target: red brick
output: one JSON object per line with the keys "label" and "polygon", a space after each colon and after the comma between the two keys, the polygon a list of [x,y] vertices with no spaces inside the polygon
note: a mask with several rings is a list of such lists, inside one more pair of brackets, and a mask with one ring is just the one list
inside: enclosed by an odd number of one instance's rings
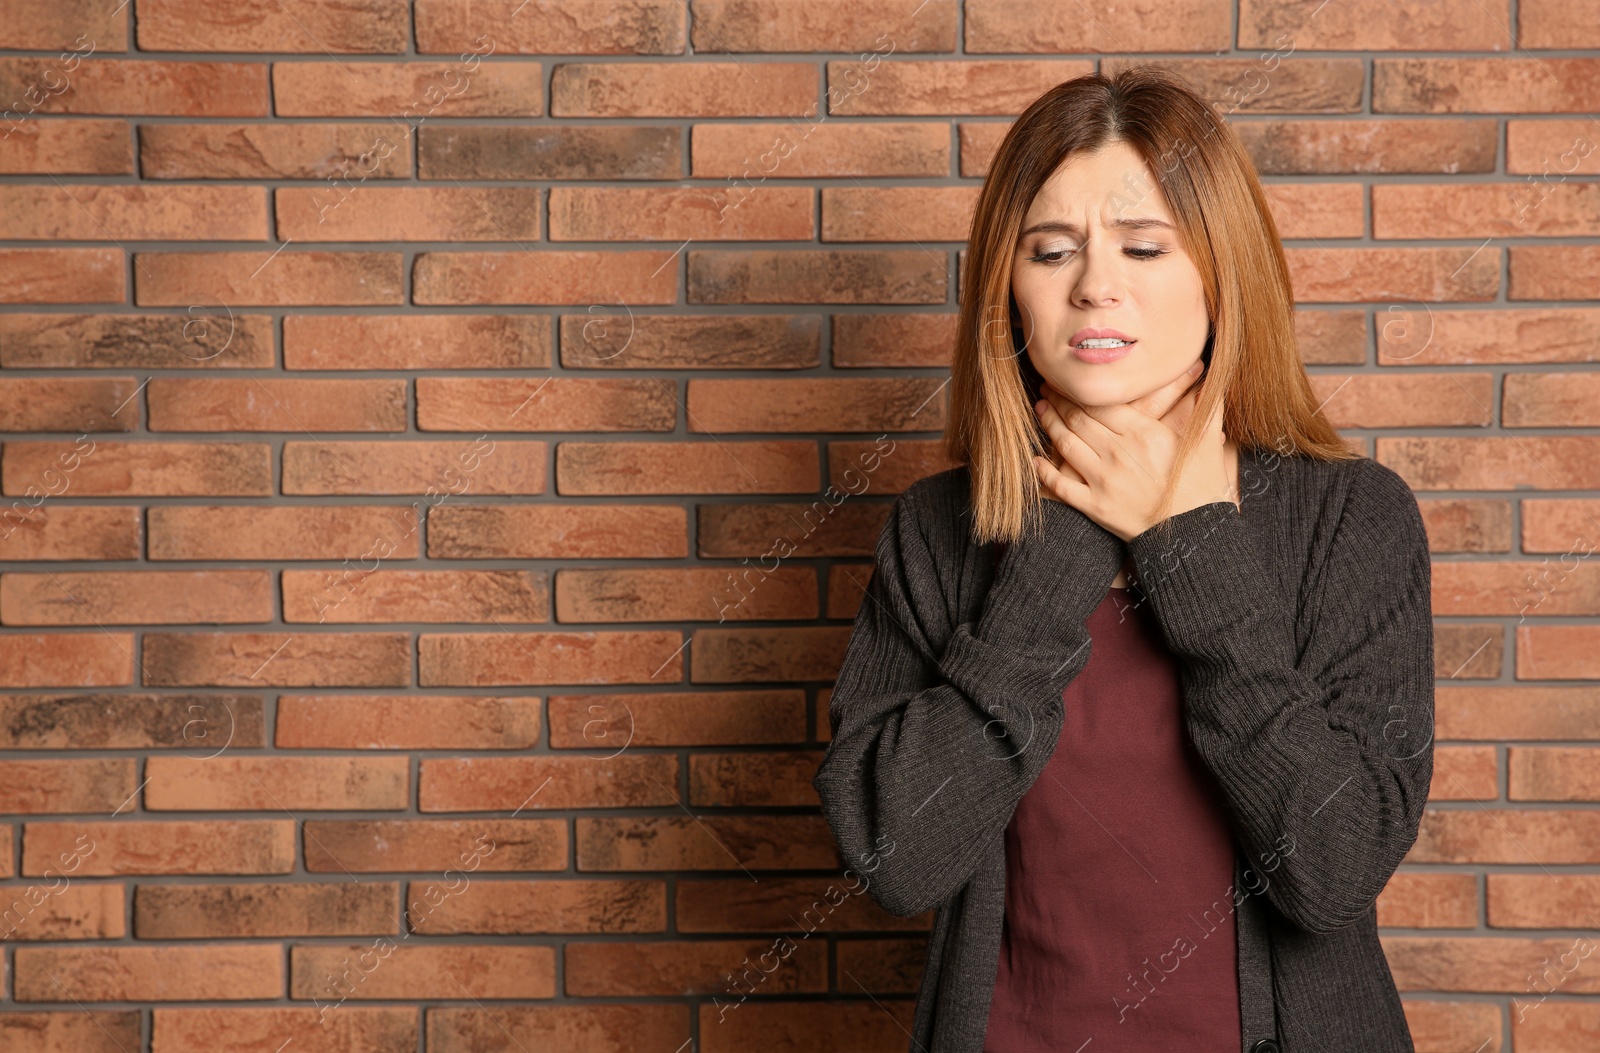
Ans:
{"label": "red brick", "polygon": [[0,303],[122,303],[126,298],[126,261],[121,249],[0,249]]}
{"label": "red brick", "polygon": [[[816,443],[807,440],[727,442],[563,442],[558,446],[556,464],[559,491],[563,496],[617,494],[813,493],[820,488]],[[652,465],[649,473],[638,471],[642,459]]]}
{"label": "red brick", "polygon": [[133,634],[104,631],[77,633],[0,633],[0,686],[9,688],[123,686],[133,684]]}
{"label": "red brick", "polygon": [[1461,809],[1431,809],[1425,812],[1417,843],[1407,858],[1409,862],[1426,863],[1514,864],[1518,865],[1589,864],[1600,862],[1600,810],[1474,807]]}
{"label": "red brick", "polygon": [[15,953],[15,996],[18,1001],[132,1002],[270,999],[283,998],[285,985],[282,950],[267,943],[184,946],[19,947]]}
{"label": "red brick", "polygon": [[690,432],[725,433],[729,432],[902,431],[942,430],[945,425],[944,380],[936,377],[889,377],[881,378],[816,378],[781,380],[690,379],[686,412]]}
{"label": "red brick", "polygon": [[1046,0],[965,0],[965,52],[970,53],[1092,53],[1115,52],[1209,52],[1229,49],[1232,45],[1231,21],[1233,4],[1228,0],[1175,0],[1162,4],[1157,18],[1150,9],[1133,6],[1108,6],[1089,13]]}
{"label": "red brick", "polygon": [[257,187],[42,186],[13,184],[0,187],[0,232],[0,238],[15,240],[121,240],[144,241],[189,240],[265,240],[268,236],[265,194]]}
{"label": "red brick", "polygon": [[416,621],[458,623],[542,622],[548,620],[548,572],[521,570],[365,570],[346,567],[342,573],[327,571],[282,571],[284,621],[342,624],[394,623]]}
{"label": "red brick", "polygon": [[0,367],[15,368],[271,368],[274,361],[272,319],[266,315],[235,314],[220,306],[171,315],[24,313],[0,315]]}
{"label": "red brick", "polygon": [[516,632],[505,630],[493,633],[424,633],[417,639],[421,686],[498,686],[544,684],[596,684],[670,682],[682,678],[682,638],[679,632],[663,630],[595,632]]}
{"label": "red brick", "polygon": [[687,511],[680,505],[573,505],[520,503],[473,506],[441,505],[429,513],[429,556],[435,558],[592,559],[603,558],[681,558],[688,555]]}
{"label": "red brick", "polygon": [[[765,937],[739,940],[669,940],[645,942],[568,942],[565,947],[566,994],[578,996],[608,996],[703,995],[728,997],[727,975],[748,969],[752,978],[759,974],[761,994],[820,992],[827,990],[828,956],[825,943],[785,943],[781,938]],[[778,959],[769,970],[766,963]]]}
{"label": "red brick", "polygon": [[[674,755],[630,752],[616,757],[556,756],[425,758],[420,762],[419,812],[451,812],[634,807],[660,807],[675,804],[679,762]],[[528,787],[543,787],[531,800]]]}
{"label": "red brick", "polygon": [[1487,875],[1487,923],[1494,928],[1582,928],[1600,904],[1600,875],[1571,873],[1496,873]]}
{"label": "red brick", "polygon": [[411,175],[411,155],[406,127],[387,122],[364,124],[299,123],[282,125],[258,124],[143,124],[139,130],[141,174],[147,179],[343,179],[346,183],[366,179],[404,178]]}
{"label": "red brick", "polygon": [[1331,175],[1337,172],[1388,174],[1416,172],[1434,174],[1494,171],[1498,126],[1493,119],[1442,120],[1437,118],[1410,120],[1400,118],[1389,120],[1277,121],[1233,121],[1233,127],[1262,175]]}
{"label": "red brick", "polygon": [[262,699],[241,694],[121,693],[80,692],[71,694],[11,694],[0,700],[0,748],[11,750],[195,749],[210,740],[226,739],[230,745],[245,749],[266,746]]}
{"label": "red brick", "polygon": [[1374,238],[1412,238],[1571,237],[1600,235],[1600,185],[1589,183],[1565,183],[1543,186],[1520,183],[1482,183],[1462,185],[1409,184],[1372,187],[1373,229]]}
{"label": "red brick", "polygon": [[461,431],[475,429],[481,421],[496,420],[500,431],[670,431],[676,426],[678,402],[674,389],[655,378],[596,379],[565,377],[514,379],[419,377],[417,381],[418,428],[427,431]]}
{"label": "red brick", "polygon": [[132,757],[60,760],[0,760],[0,812],[15,814],[36,814],[70,812],[112,812],[128,801],[138,787],[136,763]]}
{"label": "red brick", "polygon": [[1572,801],[1600,801],[1600,748],[1579,746],[1567,747],[1541,747],[1514,745],[1509,748],[1508,759],[1509,781],[1507,796],[1509,800]]}
{"label": "red brick", "polygon": [[[468,494],[543,494],[548,444],[541,441],[516,441],[469,438],[459,441],[361,442],[287,441],[283,448],[283,493],[288,494],[358,493],[363,494],[426,494],[438,505],[452,495],[458,499]],[[489,420],[483,430],[500,430],[497,422]]]}
{"label": "red brick", "polygon": [[402,257],[400,253],[307,251],[285,249],[274,252],[139,253],[136,257],[136,302],[142,306],[225,305],[229,307],[262,305],[267,306],[397,304],[403,302]]}
{"label": "red brick", "polygon": [[[723,567],[698,568],[558,570],[557,621],[566,622],[693,621],[736,619],[813,619],[819,616],[816,576],[811,567],[781,568],[772,572],[733,571]],[[729,583],[734,574],[750,579],[754,587]]]}
{"label": "red brick", "polygon": [[947,126],[932,122],[876,122],[869,124],[807,123],[802,131],[787,122],[757,123],[718,122],[693,125],[691,132],[692,177],[735,180],[737,185],[757,184],[767,178],[908,177],[946,177],[950,170],[950,139]]}
{"label": "red brick", "polygon": [[820,364],[822,320],[818,314],[682,315],[647,314],[612,309],[613,313],[562,314],[559,324],[563,366],[572,369],[802,369]]}
{"label": "red brick", "polygon": [[132,141],[127,123],[115,120],[65,120],[41,118],[14,124],[0,139],[0,174],[61,174],[120,175],[133,173]]}
{"label": "red brick", "polygon": [[689,1011],[687,1005],[651,1004],[576,1004],[569,1005],[497,1007],[492,1021],[478,1008],[462,1011],[442,1007],[431,1009],[427,1018],[429,1048],[460,1051],[492,1048],[505,1040],[525,1050],[554,1049],[579,1034],[597,1051],[641,1048],[677,1050],[691,1044]]}
{"label": "red brick", "polygon": [[1385,302],[1490,301],[1500,286],[1501,248],[1471,246],[1442,248],[1289,248],[1285,249],[1297,302]]}
{"label": "red brick", "polygon": [[13,432],[66,431],[130,431],[138,426],[138,409],[127,405],[139,388],[133,378],[25,377],[0,378],[0,431]]}
{"label": "red brick", "polygon": [[229,632],[149,632],[143,638],[142,666],[145,686],[329,686],[374,687],[404,686],[410,683],[410,640],[405,633],[297,633],[280,631],[263,633]]}
{"label": "red brick", "polygon": [[1531,246],[1515,245],[1510,248],[1510,278],[1508,298],[1514,300],[1560,299],[1589,300],[1600,286],[1600,245]]}
{"label": "red brick", "polygon": [[851,631],[849,626],[824,626],[786,629],[742,628],[728,629],[702,628],[694,630],[691,678],[694,683],[754,683],[781,680],[831,680],[836,677]]}
{"label": "red brick", "polygon": [[153,1049],[163,1053],[217,1053],[275,1047],[280,1043],[291,1040],[296,1053],[407,1053],[418,1047],[419,1019],[414,1006],[376,1007],[341,1005],[335,1014],[325,1005],[318,1007],[153,1008]]}
{"label": "red brick", "polygon": [[805,697],[799,689],[771,690],[551,695],[549,701],[551,749],[614,750],[624,742],[634,746],[752,745],[796,742],[805,739]]}
{"label": "red brick", "polygon": [[1593,109],[1593,100],[1600,91],[1600,58],[1572,57],[1506,58],[1378,58],[1373,61],[1372,112],[1465,113],[1586,113]]}
{"label": "red brick", "polygon": [[276,63],[273,68],[273,93],[277,115],[301,117],[388,116],[405,119],[395,130],[405,135],[405,123],[439,117],[535,117],[543,115],[542,69],[538,63],[482,62],[481,53],[451,62],[380,63],[347,61],[340,63],[308,62]]}
{"label": "red brick", "polygon": [[[50,885],[30,884],[25,892],[18,888],[0,918],[0,938],[12,941],[121,940],[128,934],[124,918],[126,887],[119,883],[101,883],[70,885],[59,883],[66,875],[52,873]],[[9,1053],[16,1050],[0,1025],[0,1042]]]}
{"label": "red brick", "polygon": [[540,237],[538,188],[481,188],[477,187],[413,188],[375,187],[358,183],[313,189],[279,188],[275,193],[278,237],[303,241],[537,241]]}
{"label": "red brick", "polygon": [[513,750],[532,749],[538,745],[541,731],[540,705],[538,698],[425,695],[370,696],[323,696],[281,695],[278,702],[274,745],[281,748],[349,749],[498,749]]}
{"label": "red brick", "polygon": [[881,62],[871,69],[869,61],[828,61],[826,94],[828,115],[915,115],[1018,114],[1044,92],[1062,82],[1093,71],[1093,63],[1086,60],[910,60]]}
{"label": "red brick", "polygon": [[1101,71],[1109,75],[1131,65],[1151,63],[1181,76],[1227,116],[1236,113],[1361,113],[1366,72],[1363,58],[1286,58],[1268,53],[1268,57],[1149,59],[1143,56],[1124,57],[1108,56],[1100,62]]}
{"label": "red brick", "polygon": [[756,53],[851,52],[907,53],[924,52],[955,52],[957,45],[957,0],[868,0],[853,5],[848,18],[829,6],[810,8],[784,0],[697,0],[692,19],[693,42],[696,52]]}
{"label": "red brick", "polygon": [[404,755],[359,757],[289,756],[186,757],[152,756],[145,763],[144,807],[150,811],[191,810],[200,804],[207,810],[289,811],[334,810],[368,811],[405,809],[409,801],[409,760]]}
{"label": "red brick", "polygon": [[418,304],[495,304],[638,305],[675,303],[678,290],[673,250],[601,251],[539,249],[510,252],[424,252],[415,257],[413,301]]}
{"label": "red brick", "polygon": [[569,853],[566,820],[560,818],[542,819],[478,817],[470,820],[417,819],[337,820],[305,820],[305,864],[307,872],[344,874],[401,871],[441,873],[449,869],[478,868],[485,872],[567,870]]}
{"label": "red brick", "polygon": [[703,60],[692,63],[668,62],[566,63],[556,65],[552,77],[550,114],[554,117],[798,117],[815,108],[818,91],[818,72],[814,63],[764,62],[752,68],[749,64]]}
{"label": "red brick", "polygon": [[690,758],[689,805],[704,807],[755,806],[766,807],[813,807],[820,803],[810,780],[824,756],[819,750],[768,751],[742,753],[722,752],[695,755]]}
{"label": "red brick", "polygon": [[410,371],[440,369],[539,369],[551,366],[551,326],[544,315],[408,314],[400,316],[352,315],[294,315],[284,318],[284,365],[291,370],[389,369]]}
{"label": "red brick", "polygon": [[809,240],[816,230],[812,189],[805,187],[713,188],[691,187],[638,188],[593,187],[557,188],[550,191],[550,240],[557,241]]}
{"label": "red brick", "polygon": [[0,48],[26,50],[78,49],[85,53],[90,46],[97,52],[121,52],[126,50],[127,21],[130,5],[110,6],[98,0],[53,0],[48,5],[26,0],[0,0]]}
{"label": "red brick", "polygon": [[[821,241],[879,241],[896,242],[965,241],[977,202],[979,187],[823,187]],[[739,210],[745,206],[736,192],[734,200]]]}
{"label": "red brick", "polygon": [[404,379],[193,378],[157,377],[146,383],[151,431],[220,432],[253,431],[313,432],[336,431],[403,431],[407,428],[408,400]]}
{"label": "red brick", "polygon": [[[426,912],[414,912],[410,919],[418,932],[430,934],[574,934],[663,933],[666,928],[665,882],[652,880],[568,880],[546,877],[533,880],[498,880],[482,882]],[[411,882],[408,901],[416,904],[427,888],[422,882]],[[512,846],[499,846],[485,861],[486,866]]]}
{"label": "red brick", "polygon": [[1342,376],[1320,372],[1310,379],[1319,404],[1336,428],[1381,428],[1443,426],[1488,426],[1493,422],[1493,375],[1486,373],[1420,374],[1383,376],[1364,373]]}
{"label": "red brick", "polygon": [[[15,500],[9,508],[0,509],[0,548],[8,562],[79,560],[135,560],[140,554],[140,509],[133,506],[101,507],[74,506],[32,507],[32,501]],[[35,495],[47,492],[39,487]]]}
{"label": "red brick", "polygon": [[1378,438],[1376,458],[1398,472],[1414,490],[1441,490],[1590,489],[1600,487],[1600,454],[1594,436],[1551,436],[1473,437],[1440,436],[1436,437]]}
{"label": "red brick", "polygon": [[39,442],[6,442],[4,449],[4,489],[7,494],[23,493],[55,470],[55,463],[70,467],[73,492],[79,495],[158,496],[214,495],[261,496],[271,493],[270,448],[266,443],[213,443],[96,441],[90,450],[77,453],[65,443]]}
{"label": "red brick", "polygon": [[619,871],[829,869],[839,866],[839,857],[821,815],[756,815],[697,818],[671,815],[628,817],[581,817],[576,820],[578,869],[582,871]]}
{"label": "red brick", "polygon": [[415,559],[419,553],[419,510],[407,506],[362,504],[353,506],[315,505],[306,506],[178,505],[149,508],[148,560],[330,560]]}
{"label": "red brick", "polygon": [[882,314],[854,313],[835,314],[832,319],[832,364],[837,368],[859,368],[912,366],[949,367],[955,338],[957,315],[953,313],[904,313]]}
{"label": "red brick", "polygon": [[584,125],[467,126],[425,123],[418,131],[418,176],[423,179],[561,180],[570,179],[675,179],[682,175],[684,165],[681,129],[663,126]]}
{"label": "red brick", "polygon": [[1299,183],[1295,184],[1269,184],[1264,189],[1271,214],[1283,239],[1357,238],[1365,234],[1364,188],[1354,183]]}
{"label": "red brick", "polygon": [[[1240,0],[1238,48],[1245,50],[1268,48],[1284,52],[1344,50],[1361,51],[1508,51],[1511,47],[1508,0],[1435,0],[1423,9],[1398,8],[1387,0],[1359,0],[1335,7],[1308,8],[1276,4],[1268,0]],[[1226,14],[1214,19],[1225,26]],[[1534,46],[1520,41],[1522,47]]]}
{"label": "red brick", "polygon": [[1506,121],[1506,173],[1535,175],[1541,180],[1560,180],[1569,175],[1600,175],[1600,152],[1593,137],[1594,130],[1587,119],[1511,120]]}
{"label": "red brick", "polygon": [[[697,535],[699,556],[714,558],[744,558],[743,567],[760,567],[762,556],[769,560],[780,548],[789,558],[808,559],[831,557],[871,557],[887,517],[889,505],[875,502],[846,501],[834,508],[825,497],[816,497],[807,502],[791,502],[768,499],[757,502],[703,504],[698,511]],[[905,440],[896,440],[891,454],[898,453]],[[747,580],[748,587],[757,587],[754,581]]]}
{"label": "red brick", "polygon": [[1586,48],[1600,46],[1600,21],[1593,0],[1524,0],[1518,7],[1518,43],[1521,48],[1533,49],[1554,48]]}
{"label": "red brick", "polygon": [[231,623],[271,621],[273,617],[271,575],[264,569],[236,570],[156,571],[140,569],[128,571],[13,573],[0,578],[0,620],[13,625],[69,625]]}
{"label": "red brick", "polygon": [[42,113],[230,117],[265,117],[268,112],[267,63],[256,62],[174,61],[76,59],[66,62],[54,57],[0,57],[0,99],[10,100],[8,116]]}
{"label": "red brick", "polygon": [[[418,53],[470,52],[489,37],[499,54],[684,54],[686,10],[677,0],[633,0],[553,8],[540,4],[524,4],[519,0],[417,0],[414,9]],[[692,17],[698,21],[706,16],[697,10]]]}
{"label": "red brick", "polygon": [[296,821],[287,818],[275,820],[172,821],[95,821],[30,822],[24,825],[22,873],[32,877],[65,872],[69,876],[243,874],[287,874],[294,868]]}
{"label": "red brick", "polygon": [[1378,364],[1407,366],[1510,363],[1547,364],[1596,361],[1600,356],[1600,308],[1551,308],[1523,307],[1483,310],[1451,310],[1441,306],[1422,304],[1403,309],[1387,310],[1377,315]]}
{"label": "red brick", "polygon": [[[555,947],[540,945],[425,945],[376,942],[356,945],[294,945],[290,951],[292,966],[291,998],[317,1000],[320,1005],[337,1004],[345,998],[428,1000],[449,989],[454,996],[473,999],[512,999],[553,998],[555,994]],[[367,971],[355,964],[363,953],[370,953],[382,964]]]}
{"label": "red brick", "polygon": [[688,303],[878,303],[944,304],[948,293],[948,265],[946,253],[921,250],[823,250],[791,249],[783,250],[688,250]]}
{"label": "red brick", "polygon": [[1477,876],[1469,873],[1425,873],[1402,870],[1392,877],[1377,901],[1379,927],[1432,928],[1442,927],[1473,928],[1478,924]]}
{"label": "red brick", "polygon": [[338,3],[313,3],[290,7],[273,0],[232,0],[224,7],[205,0],[139,0],[137,24],[138,47],[146,51],[343,53],[348,52],[402,52],[407,44],[409,12],[404,0],[342,0]]}
{"label": "red brick", "polygon": [[139,885],[134,902],[135,929],[140,940],[173,939],[368,935],[394,933],[399,925],[399,882],[361,882],[341,881],[308,883]]}

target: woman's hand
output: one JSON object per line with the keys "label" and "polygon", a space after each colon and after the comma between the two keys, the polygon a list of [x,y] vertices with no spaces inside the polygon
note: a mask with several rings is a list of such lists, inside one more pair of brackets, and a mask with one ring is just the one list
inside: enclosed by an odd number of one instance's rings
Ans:
{"label": "woman's hand", "polygon": [[[1045,382],[1044,397],[1035,408],[1055,450],[1051,461],[1035,456],[1034,465],[1046,494],[1076,508],[1126,543],[1156,524],[1156,508],[1174,467],[1179,436],[1194,411],[1200,393],[1196,383],[1204,368],[1199,360],[1188,372],[1160,389],[1130,403],[1090,409],[1081,406]],[[1233,499],[1220,407],[1208,423],[1202,441],[1184,467],[1169,514],[1174,515],[1214,502]]]}

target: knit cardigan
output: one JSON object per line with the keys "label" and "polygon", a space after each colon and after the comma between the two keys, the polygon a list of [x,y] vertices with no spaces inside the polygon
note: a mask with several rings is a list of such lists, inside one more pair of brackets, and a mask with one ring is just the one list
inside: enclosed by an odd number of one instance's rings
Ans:
{"label": "knit cardigan", "polygon": [[[1243,1053],[1415,1053],[1401,1003],[1377,934],[1375,900],[1415,840],[1432,774],[1434,662],[1429,546],[1414,495],[1394,471],[1368,458],[1333,461],[1240,447],[1239,506],[1226,500],[1181,512],[1125,543],[1067,504],[1041,501],[1042,528],[998,550],[970,536],[970,475],[964,466],[923,478],[898,495],[876,543],[876,559],[830,701],[831,740],[812,782],[842,855],[883,909],[905,918],[936,909],[908,1049],[917,1053],[981,1053],[996,976],[1004,910],[1004,833],[1015,807],[1046,766],[1064,723],[1063,691],[1089,660],[1087,621],[1131,553],[1136,600],[1148,604],[1179,666],[1185,726],[1226,799],[1236,858],[1234,886],[1219,892],[1219,909],[1235,906]],[[1151,948],[1159,972],[1128,963],[1153,988],[1181,963],[1167,948]]]}

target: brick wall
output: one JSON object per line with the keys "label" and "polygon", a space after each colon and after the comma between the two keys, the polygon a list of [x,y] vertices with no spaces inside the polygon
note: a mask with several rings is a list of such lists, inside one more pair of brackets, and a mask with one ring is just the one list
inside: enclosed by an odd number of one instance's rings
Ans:
{"label": "brick wall", "polygon": [[0,1048],[28,1053],[903,1050],[930,919],[895,919],[852,894],[808,781],[827,739],[826,699],[892,495],[937,470],[959,251],[986,163],[1012,115],[1061,79],[1151,56],[1182,71],[1229,112],[1264,174],[1293,268],[1303,353],[1333,421],[1418,490],[1434,548],[1438,654],[1437,773],[1419,844],[1378,904],[1387,950],[1421,1051],[1580,1051],[1600,1028],[1600,621],[1592,553],[1600,533],[1600,150],[1600,8],[1593,0],[1061,3],[973,0],[547,2],[543,0],[0,0],[0,482],[0,870],[7,901]]}

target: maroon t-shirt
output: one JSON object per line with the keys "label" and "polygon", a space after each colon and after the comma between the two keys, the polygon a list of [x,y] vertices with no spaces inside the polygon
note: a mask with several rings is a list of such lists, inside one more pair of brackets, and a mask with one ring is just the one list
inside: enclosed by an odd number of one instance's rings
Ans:
{"label": "maroon t-shirt", "polygon": [[1002,942],[984,1052],[991,1053],[1113,1053],[1184,1049],[1185,1053],[1236,1053],[1241,1046],[1233,898],[1234,848],[1221,791],[1191,744],[1182,717],[1179,672],[1148,606],[1136,590],[1113,588],[1086,623],[1092,640],[1089,662],[1063,693],[1066,719],[1056,748],[1040,777],[1021,800],[1005,832],[1006,882]]}

